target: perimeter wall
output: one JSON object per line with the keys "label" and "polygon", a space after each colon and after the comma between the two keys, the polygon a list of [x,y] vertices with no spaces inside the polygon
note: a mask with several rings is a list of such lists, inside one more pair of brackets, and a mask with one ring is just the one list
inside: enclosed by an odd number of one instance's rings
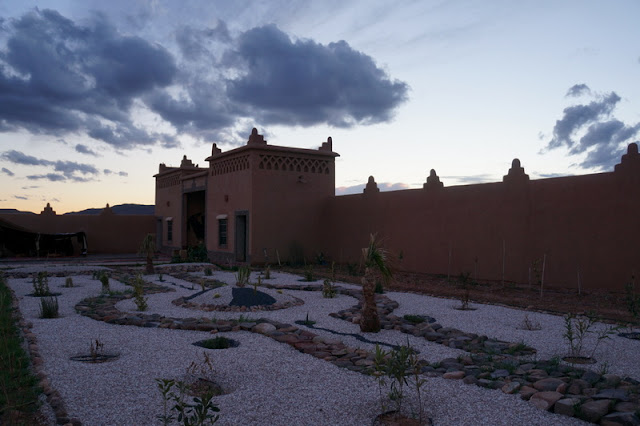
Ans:
{"label": "perimeter wall", "polygon": [[371,233],[377,233],[392,254],[400,257],[397,267],[406,271],[457,275],[467,272],[473,278],[522,283],[541,281],[544,263],[544,285],[576,288],[621,290],[640,269],[640,161],[636,145],[632,144],[614,172],[530,181],[517,159],[503,182],[444,188],[433,171],[423,189],[379,192],[372,177],[363,194],[334,197],[325,210],[323,252],[338,262],[358,262]]}

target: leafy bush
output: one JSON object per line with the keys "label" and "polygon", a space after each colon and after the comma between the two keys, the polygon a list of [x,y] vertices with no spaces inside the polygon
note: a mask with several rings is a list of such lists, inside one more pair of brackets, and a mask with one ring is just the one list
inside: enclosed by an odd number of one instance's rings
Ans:
{"label": "leafy bush", "polygon": [[271,279],[271,274],[270,265],[267,264],[263,274],[264,274],[264,279]]}
{"label": "leafy bush", "polygon": [[313,265],[309,264],[310,265],[306,265],[304,271],[304,280],[307,281],[314,281]]}
{"label": "leafy bush", "polygon": [[217,337],[200,342],[202,347],[209,349],[225,349],[230,347],[231,343],[229,339],[223,336],[217,336]]}
{"label": "leafy bush", "polygon": [[67,277],[65,280],[65,284],[64,287],[69,288],[75,287],[74,286],[73,281],[71,277]]}
{"label": "leafy bush", "polygon": [[59,315],[59,308],[58,301],[57,297],[46,296],[40,299],[40,318],[57,318]]}
{"label": "leafy bush", "polygon": [[204,244],[199,244],[201,245],[190,247],[188,248],[187,257],[187,262],[209,262],[208,252]]}
{"label": "leafy bush", "polygon": [[326,279],[325,278],[323,285],[322,294],[324,298],[334,298],[336,295],[336,291],[330,280]]}
{"label": "leafy bush", "polygon": [[42,297],[50,295],[50,290],[48,284],[48,276],[47,272],[38,272],[37,276],[32,276],[32,283],[34,290],[33,295],[37,297]]}
{"label": "leafy bush", "polygon": [[144,297],[144,282],[141,276],[139,274],[135,279],[133,284],[134,294],[134,302],[136,305],[138,311],[146,311],[148,307],[147,301],[148,299]]}
{"label": "leafy bush", "polygon": [[243,267],[239,267],[238,271],[236,274],[236,286],[241,287],[243,287],[249,283],[250,272],[251,274],[250,268],[246,266],[241,266]]}
{"label": "leafy bush", "polygon": [[101,271],[97,273],[97,277],[100,282],[101,282],[102,286],[102,292],[105,293],[109,293],[110,291],[109,276],[107,272],[105,271]]}

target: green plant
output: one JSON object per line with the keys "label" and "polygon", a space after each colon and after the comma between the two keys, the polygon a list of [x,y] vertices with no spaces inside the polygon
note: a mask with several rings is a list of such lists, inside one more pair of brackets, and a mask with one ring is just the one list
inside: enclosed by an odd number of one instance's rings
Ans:
{"label": "green plant", "polygon": [[421,365],[416,352],[408,343],[388,351],[384,351],[376,344],[374,359],[374,374],[378,382],[382,411],[385,411],[385,407],[384,400],[382,396],[382,389],[386,383],[387,378],[390,384],[387,396],[394,403],[397,412],[401,414],[402,406],[405,396],[405,386],[410,384],[408,379],[413,376],[412,384],[415,388],[418,404],[419,406],[418,411],[421,424],[423,413],[422,406],[421,389],[426,382],[421,376]]}
{"label": "green plant", "polygon": [[155,238],[155,234],[147,234],[144,238],[140,246],[139,250],[139,254],[144,255],[146,260],[145,273],[150,274],[154,274],[153,257],[156,251]]}
{"label": "green plant", "polygon": [[50,290],[48,284],[48,275],[46,271],[38,272],[37,276],[32,276],[32,283],[34,290],[33,295],[37,297],[42,297],[50,295]]}
{"label": "green plant", "polygon": [[212,276],[213,273],[211,268],[208,267],[204,269],[204,275],[207,276]]}
{"label": "green plant", "polygon": [[205,340],[199,343],[203,347],[209,349],[225,349],[230,347],[231,343],[229,339],[223,336],[217,336],[217,337],[210,339]]}
{"label": "green plant", "polygon": [[148,307],[147,300],[149,299],[144,297],[144,282],[141,276],[139,274],[135,279],[133,284],[134,298],[134,302],[136,305],[138,311],[146,311]]}
{"label": "green plant", "polygon": [[277,290],[275,291],[279,294],[283,294],[283,291],[281,290]]}
{"label": "green plant", "polygon": [[587,355],[584,354],[585,346],[585,339],[588,333],[594,333],[592,328],[597,321],[597,317],[592,313],[582,316],[569,313],[564,317],[565,325],[565,329],[563,336],[566,340],[568,344],[568,357],[582,357],[593,358],[597,348],[602,341],[610,338],[610,335],[620,328],[617,326],[610,326],[602,328],[595,332],[596,336],[596,342],[593,346],[591,352]]}
{"label": "green plant", "polygon": [[347,271],[350,276],[358,276],[360,272],[360,268],[358,264],[357,263],[353,263],[347,262],[346,265]]}
{"label": "green plant", "polygon": [[163,277],[163,274],[159,274],[158,277],[158,281],[163,282],[165,281]]}
{"label": "green plant", "polygon": [[460,297],[461,305],[460,310],[469,310],[470,308],[469,304],[470,298],[470,272],[460,273],[458,281],[463,291]]}
{"label": "green plant", "polygon": [[30,359],[23,346],[22,338],[17,325],[17,312],[13,309],[11,292],[6,283],[4,276],[0,272],[0,424],[31,424],[28,419],[36,416],[36,412],[39,406],[38,395],[42,392],[38,385],[38,379],[34,374],[30,364]]}
{"label": "green plant", "polygon": [[257,278],[257,282],[253,283],[254,295],[257,293],[257,287],[262,285],[261,276],[258,276]]}
{"label": "green plant", "polygon": [[314,277],[313,266],[312,264],[309,264],[305,266],[304,271],[304,281],[309,281],[307,282],[314,281]]}
{"label": "green plant", "polygon": [[200,244],[197,246],[193,246],[188,248],[187,255],[187,262],[209,262],[208,253],[205,244]]}
{"label": "green plant", "polygon": [[250,268],[246,266],[241,266],[238,270],[236,274],[236,286],[240,287],[244,287],[245,286],[249,283],[250,273],[251,273]]}
{"label": "green plant", "polygon": [[417,324],[421,323],[425,321],[425,319],[424,317],[419,315],[414,315],[408,314],[403,316],[403,318],[409,322],[414,323],[412,324]]}
{"label": "green plant", "polygon": [[70,288],[74,287],[73,281],[71,277],[67,277],[65,280],[64,288]]}
{"label": "green plant", "polygon": [[302,321],[303,324],[307,326],[311,326],[315,324],[316,322],[312,320],[309,319],[309,314],[307,311],[306,317],[304,321]]}
{"label": "green plant", "polygon": [[541,330],[542,327],[538,321],[534,321],[529,319],[528,314],[525,314],[525,315],[522,322],[520,326],[520,328],[531,331]]}
{"label": "green plant", "polygon": [[505,352],[512,355],[516,354],[525,350],[529,349],[529,348],[525,343],[521,341],[509,347]]}
{"label": "green plant", "polygon": [[334,298],[336,295],[336,291],[330,280],[326,279],[325,279],[323,283],[323,285],[322,294],[324,298]]}
{"label": "green plant", "polygon": [[387,257],[387,251],[381,247],[380,243],[375,234],[371,234],[368,247],[362,249],[362,253],[365,267],[365,273],[362,280],[363,296],[363,306],[360,325],[361,332],[378,332],[380,329],[380,322],[375,301],[375,281],[381,279],[387,284],[393,275]]}
{"label": "green plant", "polygon": [[48,296],[40,298],[40,318],[57,318],[59,315],[59,310],[58,301],[57,297]]}
{"label": "green plant", "polygon": [[164,426],[168,426],[176,417],[170,414],[169,406],[169,402],[171,399],[173,394],[171,392],[172,389],[176,384],[175,380],[167,379],[161,379],[157,378],[156,380],[158,388],[162,394],[163,404],[163,414],[156,417],[160,420]]}
{"label": "green plant", "polygon": [[90,342],[90,355],[94,361],[98,358],[98,357],[103,355],[102,350],[104,348],[104,344],[101,342],[96,338]]}
{"label": "green plant", "polygon": [[264,274],[264,279],[271,279],[271,273],[270,266],[271,265],[267,264],[264,271],[263,276]]}
{"label": "green plant", "polygon": [[215,298],[219,298],[222,296],[218,293],[215,293],[213,297]]}
{"label": "green plant", "polygon": [[[186,401],[186,396],[189,386],[185,382],[168,379],[156,379],[158,388],[162,394],[163,402],[163,414],[156,417],[165,425],[170,425],[174,419],[186,426],[191,426],[213,424],[219,419],[219,415],[212,414],[221,410],[212,402],[213,392],[207,392],[200,396],[194,396],[192,405]],[[169,411],[169,404],[173,403],[173,407]],[[171,411],[175,411],[177,416],[170,414]],[[178,393],[173,391],[174,387],[178,389]]]}

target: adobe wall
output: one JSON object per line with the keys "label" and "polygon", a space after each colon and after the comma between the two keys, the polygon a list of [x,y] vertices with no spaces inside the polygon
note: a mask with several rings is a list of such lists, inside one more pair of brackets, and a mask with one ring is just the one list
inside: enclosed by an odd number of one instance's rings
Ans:
{"label": "adobe wall", "polygon": [[342,262],[358,262],[361,255],[361,248],[366,246],[370,233],[376,233],[384,239],[386,247],[395,255],[404,254],[397,267],[407,271],[457,275],[467,272],[480,279],[501,280],[504,272],[504,280],[522,283],[537,282],[545,258],[544,285],[578,288],[578,275],[583,289],[604,288],[621,291],[633,274],[640,272],[640,227],[637,222],[640,215],[640,157],[633,143],[615,172],[530,181],[517,161],[503,182],[442,188],[433,172],[425,188],[390,192],[377,192],[373,178],[363,194],[335,197],[326,207],[323,217],[324,240],[320,248],[333,259]]}
{"label": "adobe wall", "polygon": [[47,233],[67,233],[83,231],[87,234],[88,254],[103,253],[123,254],[128,253],[137,253],[143,238],[149,233],[155,234],[155,217],[151,215],[117,215],[112,213],[108,207],[99,215],[57,215],[49,206],[39,215],[25,214],[0,214],[0,218],[34,232]]}

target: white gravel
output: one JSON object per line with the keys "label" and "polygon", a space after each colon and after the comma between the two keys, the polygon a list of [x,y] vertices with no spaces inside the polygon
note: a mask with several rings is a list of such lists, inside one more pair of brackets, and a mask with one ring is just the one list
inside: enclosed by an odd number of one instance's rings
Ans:
{"label": "white gravel", "polygon": [[[61,393],[70,416],[79,419],[86,425],[143,425],[160,424],[156,417],[161,414],[162,400],[155,382],[156,378],[183,378],[188,364],[201,358],[204,350],[190,344],[210,335],[202,332],[110,325],[75,314],[74,305],[83,299],[100,293],[101,284],[87,275],[72,275],[76,267],[67,266],[76,288],[63,288],[64,278],[49,278],[51,291],[62,293],[58,298],[62,317],[57,319],[39,319],[39,298],[26,296],[33,291],[30,279],[10,279],[9,283],[20,300],[20,308],[25,318],[32,323],[44,361],[44,368],[55,388]],[[264,336],[246,332],[223,333],[240,342],[240,347],[207,352],[213,360],[216,379],[228,393],[214,399],[221,410],[219,424],[228,425],[280,424],[295,425],[368,425],[380,411],[377,384],[373,378],[338,368]],[[457,301],[410,294],[390,292],[386,295],[401,305],[393,314],[425,314],[435,317],[440,324],[513,342],[522,341],[536,348],[540,359],[565,354],[562,317],[528,312],[529,319],[542,325],[540,332],[519,329],[526,313],[516,309],[476,304],[474,312],[456,310]],[[520,424],[537,425],[575,425],[584,423],[578,420],[543,412],[516,396],[440,378],[429,378],[424,390],[425,411],[436,425]],[[346,333],[360,333],[357,325],[329,317],[329,313],[354,306],[356,300],[343,294],[333,299],[323,299],[320,292],[285,290],[281,294],[269,289],[269,294],[281,299],[292,296],[304,299],[305,305],[276,311],[245,313],[244,317],[267,318],[289,323],[309,317],[320,327]],[[175,288],[175,292],[150,295],[148,312],[174,317],[238,318],[241,314],[229,312],[203,312],[174,306],[170,300],[196,293],[199,287],[164,274],[165,283],[157,281],[157,274],[145,278]],[[640,366],[637,362],[639,342],[615,336],[600,346],[595,356],[600,362],[591,368],[598,370],[605,364],[612,373],[640,378]],[[420,356],[432,362],[465,353],[394,331],[364,334],[368,339],[394,344],[409,342],[420,351]],[[105,344],[105,351],[120,353],[119,360],[102,364],[89,364],[70,361],[71,356],[88,352],[90,342],[96,338]],[[264,282],[276,284],[307,285],[294,275],[272,272],[273,278]],[[372,349],[373,345],[360,342],[353,338],[313,329],[318,334],[338,338],[350,346]],[[235,283],[234,274],[215,271],[212,277],[231,284]],[[117,304],[119,310],[137,312],[131,299]],[[122,291],[129,288],[111,279],[111,290]],[[208,292],[212,294],[228,292],[228,286]],[[30,264],[30,271],[42,270]]]}

